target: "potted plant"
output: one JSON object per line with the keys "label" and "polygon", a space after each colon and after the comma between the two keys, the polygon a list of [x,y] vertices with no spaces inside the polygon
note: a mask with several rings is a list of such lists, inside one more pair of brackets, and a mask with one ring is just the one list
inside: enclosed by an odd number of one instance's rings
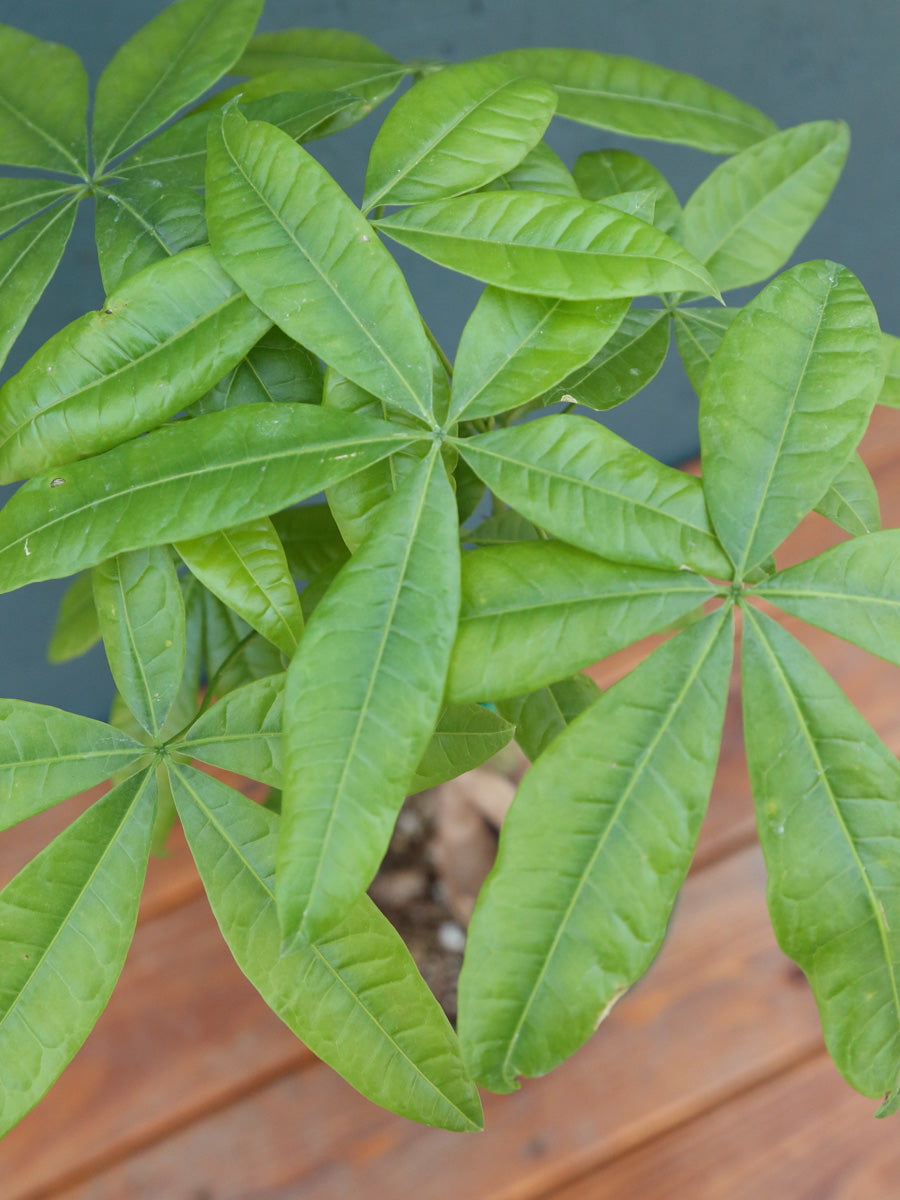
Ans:
{"label": "potted plant", "polygon": [[[0,702],[0,819],[3,829],[107,778],[115,785],[0,891],[0,1126],[5,1132],[38,1100],[84,1039],[109,997],[129,946],[148,855],[180,820],[222,932],[240,966],[277,1014],[315,1051],[371,1099],[413,1119],[463,1131],[481,1125],[477,1083],[502,1092],[570,1055],[654,958],[693,852],[718,756],[737,617],[742,620],[745,735],[776,934],[815,991],[830,1054],[852,1085],[894,1111],[900,1063],[897,762],[826,674],[760,604],[773,605],[899,662],[897,533],[879,530],[878,499],[856,449],[876,402],[898,404],[898,340],[884,335],[865,289],[846,266],[816,260],[779,272],[827,200],[847,155],[847,128],[827,120],[779,131],[766,116],[710,84],[651,64],[583,50],[519,50],[457,64],[400,62],[356,35],[321,29],[252,36],[262,0],[181,0],[134,35],[99,80],[89,144],[85,75],[72,52],[6,27],[0,39],[0,157],[36,173],[2,182],[2,352],[6,352],[55,269],[79,202],[94,197],[106,304],[56,333],[0,390],[0,482],[26,480],[0,513],[0,586],[73,576],[56,642],[60,658],[102,638],[119,693],[109,725],[17,699]],[[484,763],[514,736],[533,761],[504,824],[497,863],[473,913],[461,983],[457,1038],[395,932],[366,895],[405,795]],[[661,464],[573,408],[603,411],[630,398],[656,375],[672,332],[699,399],[703,480]],[[726,155],[683,206],[658,170],[635,152],[592,150],[569,171],[542,140],[552,118]],[[451,363],[424,324],[383,236],[486,284]],[[357,121],[412,76],[374,138],[360,208],[301,145]],[[778,571],[772,553],[814,507],[853,536],[808,562]],[[579,671],[603,656],[659,631],[673,635],[603,695]],[[257,805],[200,767],[225,767],[279,790]],[[765,284],[743,308],[723,306],[722,292]],[[229,70],[244,80],[196,103]]]}

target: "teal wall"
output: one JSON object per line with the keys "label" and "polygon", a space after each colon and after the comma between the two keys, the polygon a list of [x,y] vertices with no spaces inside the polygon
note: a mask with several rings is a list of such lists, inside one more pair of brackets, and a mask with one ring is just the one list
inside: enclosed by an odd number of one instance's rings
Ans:
{"label": "teal wall", "polygon": [[[853,141],[848,166],[827,210],[799,249],[797,260],[828,256],[849,266],[869,289],[886,329],[900,333],[900,293],[895,283],[900,257],[896,226],[897,196],[900,191],[900,142],[895,134],[900,90],[896,65],[900,43],[900,5],[884,0],[775,2],[771,0],[694,0],[688,5],[666,0],[630,0],[604,5],[573,0],[433,0],[416,4],[400,0],[336,0],[328,6],[303,0],[268,0],[261,29],[317,24],[343,27],[368,36],[399,57],[426,56],[465,58],[517,45],[570,45],[636,56],[699,75],[765,110],[781,127],[815,119],[843,117],[851,126]],[[8,632],[0,669],[0,692],[102,715],[111,686],[101,654],[64,668],[45,665],[44,648],[60,589],[51,583],[0,598],[0,624]],[[162,0],[3,0],[0,11],[3,21],[76,48],[94,79],[118,44],[166,5]],[[658,457],[674,463],[696,452],[696,401],[679,365],[672,357],[648,391],[608,417],[608,424]],[[50,333],[103,300],[92,247],[91,217],[85,206],[59,274],[11,356],[7,370],[15,369]],[[479,291],[475,285],[401,252],[397,253],[426,318],[451,353]],[[667,174],[683,201],[715,161],[697,152],[645,143],[643,147],[565,122],[554,122],[549,141],[570,164],[581,151],[614,144],[642,150]],[[378,112],[359,126],[311,147],[353,197],[360,196],[367,149],[380,118]]]}

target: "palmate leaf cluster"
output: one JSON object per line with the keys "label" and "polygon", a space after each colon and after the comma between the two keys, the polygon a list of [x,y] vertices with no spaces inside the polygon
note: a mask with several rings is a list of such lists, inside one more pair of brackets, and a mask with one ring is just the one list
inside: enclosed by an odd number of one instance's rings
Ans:
{"label": "palmate leaf cluster", "polygon": [[[765,115],[705,82],[649,64],[583,50],[518,50],[460,64],[402,63],[356,35],[318,29],[252,36],[262,0],[181,0],[121,48],[99,81],[88,140],[86,77],[74,53],[5,27],[0,34],[0,157],[19,171],[0,181],[0,334],[4,356],[55,269],[80,201],[93,196],[106,303],[53,336],[0,391],[0,480],[25,481],[0,513],[0,588],[74,575],[49,652],[65,660],[102,638],[118,690],[110,725],[15,699],[0,702],[0,827],[6,828],[106,779],[113,787],[0,891],[0,1126],[5,1132],[39,1099],[87,1035],[110,995],[128,948],[149,853],[180,819],[223,935],[243,971],[296,1034],[370,1098],[414,1119],[464,1131],[482,1122],[476,1083],[504,1092],[569,1056],[655,957],[693,852],[715,771],[732,663],[734,616],[742,616],[744,728],[776,935],[811,980],[830,1052],[851,1085],[893,1107],[900,1073],[900,766],[828,676],[771,614],[777,607],[900,664],[900,532],[880,530],[877,495],[856,450],[875,403],[900,404],[898,350],[851,270],[829,261],[804,262],[778,275],[741,308],[722,305],[721,292],[764,283],[784,266],[834,188],[849,147],[844,125],[824,120],[779,131]],[[533,761],[502,830],[499,858],[474,912],[460,987],[459,1037],[450,1027],[397,935],[366,896],[405,796],[483,763],[514,736]],[[604,411],[636,395],[660,370],[672,332],[700,404],[703,479],[660,464],[573,407]],[[657,168],[633,151],[591,148],[569,171],[542,138],[554,115],[618,134],[675,142],[725,156],[683,206]],[[429,331],[382,236],[486,284],[451,365]],[[373,142],[360,208],[300,144],[355,122],[410,77]],[[813,508],[852,536],[811,561],[777,571],[773,553]],[[654,632],[672,635],[603,695],[581,668]],[[258,806],[202,768],[231,769],[273,787],[273,803]],[[244,81],[199,101],[228,70]],[[487,488],[493,514],[473,517]]]}

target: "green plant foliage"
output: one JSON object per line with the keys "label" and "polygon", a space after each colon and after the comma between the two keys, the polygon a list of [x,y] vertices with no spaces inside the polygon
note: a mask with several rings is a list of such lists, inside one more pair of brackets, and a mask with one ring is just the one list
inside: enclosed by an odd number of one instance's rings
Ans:
{"label": "green plant foliage", "polygon": [[[115,784],[0,891],[0,1131],[30,1109],[79,1047],[109,997],[132,934],[146,861],[181,824],[223,935],[240,967],[286,1026],[370,1099],[411,1119],[462,1132],[482,1125],[476,1084],[506,1092],[572,1054],[655,957],[694,850],[716,767],[732,670],[734,609],[742,612],[745,739],[776,935],[810,980],[836,1067],[886,1115],[900,1106],[899,764],[815,662],[767,613],[806,621],[900,666],[900,539],[882,527],[875,485],[857,451],[875,403],[900,406],[900,339],[882,331],[870,297],[848,268],[823,259],[783,268],[829,197],[848,153],[844,124],[818,120],[781,131],[760,111],[696,77],[589,49],[519,49],[460,63],[402,61],[356,33],[313,28],[252,36],[262,0],[179,0],[132,37],[101,75],[89,137],[86,75],[72,52],[0,25],[0,158],[14,173],[0,179],[0,358],[5,358],[62,256],[80,200],[92,196],[106,303],[52,336],[0,390],[0,481],[25,480],[0,510],[0,591],[71,575],[48,653],[55,662],[77,657],[101,638],[118,689],[108,724],[21,700],[0,700],[0,829],[6,830],[88,787]],[[514,738],[531,763],[502,827],[498,860],[476,904],[462,972],[457,1038],[395,931],[366,896],[406,796],[486,764]],[[605,412],[641,393],[665,362],[671,330],[700,407],[703,477],[664,465],[573,407]],[[450,362],[380,235],[485,285]],[[683,207],[657,165],[628,148],[598,149],[594,132],[571,169],[548,146],[556,119],[724,155]],[[358,121],[412,76],[373,138],[360,207],[304,146]],[[815,509],[847,538],[807,561],[780,570],[780,544]],[[582,670],[651,634],[656,647],[603,694]],[[274,789],[257,805],[209,774],[223,769]],[[721,290],[763,284],[743,305],[718,306]]]}

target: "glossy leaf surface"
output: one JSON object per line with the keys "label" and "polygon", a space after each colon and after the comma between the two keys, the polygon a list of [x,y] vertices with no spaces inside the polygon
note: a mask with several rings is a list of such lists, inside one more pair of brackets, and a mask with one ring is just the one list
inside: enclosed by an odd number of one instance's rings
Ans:
{"label": "glossy leaf surface", "polygon": [[715,295],[715,285],[694,258],[669,237],[635,217],[595,202],[537,193],[513,192],[485,192],[417,205],[373,222],[397,242],[440,264],[509,290],[570,299],[613,299],[684,289]]}
{"label": "glossy leaf surface", "polygon": [[828,1051],[847,1080],[866,1096],[879,1096],[895,1088],[900,1070],[900,861],[900,766],[829,676],[800,644],[763,613],[745,611],[742,661],[745,740],[759,832],[768,871],[768,904],[779,945],[805,972],[817,1001]]}
{"label": "glossy leaf surface", "polygon": [[550,403],[568,397],[599,411],[606,411],[631,398],[654,378],[665,360],[670,339],[669,320],[663,309],[632,309],[627,312],[615,333],[589,361],[566,377],[546,394],[546,402]]}
{"label": "glossy leaf surface", "polygon": [[52,337],[0,391],[0,479],[7,481],[99,452],[152,427],[200,396],[246,353],[269,326],[268,318],[256,309],[220,268],[208,247],[199,247],[150,267],[112,294],[101,311],[88,313]]}
{"label": "glossy leaf surface", "polygon": [[452,656],[446,692],[454,700],[492,700],[519,695],[557,680],[665,626],[713,596],[716,590],[704,579],[688,571],[660,571],[610,562],[561,543],[531,540],[517,545],[484,548],[464,555],[459,629]]}
{"label": "glossy leaf surface", "polygon": [[20,223],[28,220],[42,210],[54,204],[63,197],[72,194],[75,184],[40,178],[0,178],[0,234],[4,234]]}
{"label": "glossy leaf surface", "polygon": [[315,159],[279,130],[261,123],[248,124],[238,113],[228,112],[219,130],[211,129],[207,183],[207,216],[212,244],[222,264],[256,305],[287,333],[353,381],[389,404],[428,420],[431,403],[431,350],[402,273],[357,209]]}
{"label": "glossy leaf surface", "polygon": [[3,24],[0,32],[0,161],[19,166],[48,169],[84,177],[87,171],[86,118],[88,102],[88,78],[78,55],[67,47],[41,40],[19,29]]}
{"label": "glossy leaf surface", "polygon": [[476,61],[453,65],[421,79],[397,101],[386,118],[372,146],[366,175],[363,211],[369,211],[377,205],[419,203],[456,195],[482,186],[517,165],[540,140],[556,109],[556,93],[549,85],[533,79],[512,79],[502,66]]}
{"label": "glossy leaf surface", "polygon": [[64,577],[120,552],[201,535],[278,510],[314,494],[406,444],[407,436],[385,423],[305,405],[275,406],[267,404],[214,413],[164,428],[85,461],[67,465],[64,476],[47,471],[24,484],[0,512],[0,588],[7,591],[39,579]]}
{"label": "glossy leaf surface", "polygon": [[716,529],[740,574],[773,551],[823,495],[856,446],[865,429],[882,383],[884,367],[877,315],[861,284],[846,268],[820,260],[796,266],[771,283],[735,317],[709,367],[701,396],[700,427],[706,495]]}
{"label": "glossy leaf surface", "polygon": [[519,190],[574,197],[578,198],[581,194],[571,173],[562,160],[545,142],[541,141],[514,167],[486,184],[483,190],[494,191]]}
{"label": "glossy leaf surface", "polygon": [[311,1050],[373,1101],[419,1122],[457,1130],[478,1129],[482,1122],[478,1094],[465,1072],[453,1032],[397,934],[365,895],[360,897],[343,920],[314,943],[298,938],[294,952],[282,957],[274,890],[278,817],[206,775],[177,767],[173,772],[176,800],[186,835],[217,920],[236,961],[273,1010]]}
{"label": "glossy leaf surface", "polygon": [[674,900],[687,871],[708,800],[719,750],[732,657],[731,621],[720,611],[664,644],[629,675],[604,694],[557,737],[527,773],[503,825],[497,863],[483,889],[472,920],[460,985],[460,1036],[469,1069],[481,1084],[499,1092],[513,1090],[517,1076],[543,1074],[580,1047],[615,1001],[648,968],[663,939]]}
{"label": "glossy leaf surface", "polygon": [[118,183],[114,190],[96,193],[96,238],[103,285],[108,294],[141,269],[190,247],[203,245],[208,241],[202,196],[189,188],[181,186],[160,187],[155,181],[132,180]]}
{"label": "glossy leaf surface", "polygon": [[279,911],[286,939],[301,929],[319,934],[340,918],[369,884],[385,851],[411,777],[426,748],[440,710],[459,606],[458,526],[451,488],[439,457],[431,455],[383,507],[367,539],[342,570],[317,607],[289,669],[285,707],[285,777],[282,827],[279,844]]}
{"label": "glossy leaf surface", "polygon": [[538,758],[565,728],[600,696],[600,690],[589,676],[579,673],[519,696],[497,702],[497,711],[515,725],[515,741],[531,761]]}
{"label": "glossy leaf surface", "polygon": [[108,1001],[122,967],[135,927],[139,899],[146,868],[155,809],[154,772],[144,772],[142,776],[127,780],[94,805],[14,877],[0,894],[0,1055],[5,1066],[0,1081],[0,1134],[5,1134],[44,1094],[84,1041]]}
{"label": "glossy leaf surface", "polygon": [[341,564],[348,556],[348,551],[328,506],[324,504],[310,504],[287,509],[271,518],[285,551],[290,569],[295,578],[308,580],[333,563]]}
{"label": "glossy leaf surface", "polygon": [[710,527],[702,488],[698,479],[661,464],[595,422],[585,418],[557,415],[477,436],[460,443],[460,453],[498,496],[534,523],[559,538],[610,560],[675,570],[685,566],[726,579],[732,571]]}
{"label": "glossy leaf surface", "polygon": [[647,189],[654,191],[656,202],[653,222],[665,232],[674,235],[679,228],[682,215],[681,206],[670,184],[656,167],[641,156],[622,150],[609,149],[584,153],[579,156],[573,169],[574,178],[583,196],[587,199],[602,201],[618,193]]}
{"label": "glossy leaf surface", "polygon": [[218,382],[207,394],[190,407],[190,416],[251,403],[320,403],[323,395],[323,371],[317,358],[276,327],[271,327],[248,352],[238,365]]}

